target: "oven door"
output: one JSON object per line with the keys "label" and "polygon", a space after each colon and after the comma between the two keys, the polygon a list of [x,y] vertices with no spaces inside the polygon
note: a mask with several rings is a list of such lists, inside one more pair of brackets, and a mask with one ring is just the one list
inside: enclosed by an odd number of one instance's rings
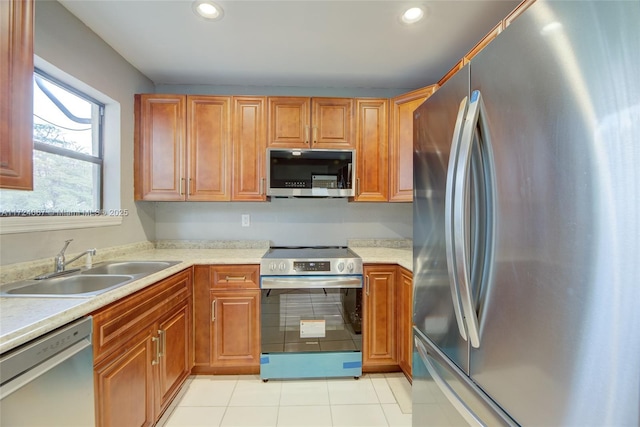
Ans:
{"label": "oven door", "polygon": [[274,276],[261,278],[261,379],[280,378],[302,378],[349,376],[360,377],[362,356],[361,357],[362,339],[360,333],[354,329],[349,315],[345,309],[345,302],[362,289],[362,275],[347,276]]}

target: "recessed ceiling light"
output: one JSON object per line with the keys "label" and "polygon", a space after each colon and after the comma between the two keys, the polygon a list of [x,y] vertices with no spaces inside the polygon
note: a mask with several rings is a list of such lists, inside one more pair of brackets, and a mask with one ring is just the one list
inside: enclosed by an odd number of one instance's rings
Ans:
{"label": "recessed ceiling light", "polygon": [[402,22],[408,24],[412,24],[417,22],[421,20],[424,16],[424,10],[420,7],[411,7],[404,12],[401,17]]}
{"label": "recessed ceiling light", "polygon": [[211,1],[207,0],[198,0],[192,3],[192,7],[195,13],[199,16],[208,20],[218,20],[222,18],[224,14],[222,7],[215,3]]}

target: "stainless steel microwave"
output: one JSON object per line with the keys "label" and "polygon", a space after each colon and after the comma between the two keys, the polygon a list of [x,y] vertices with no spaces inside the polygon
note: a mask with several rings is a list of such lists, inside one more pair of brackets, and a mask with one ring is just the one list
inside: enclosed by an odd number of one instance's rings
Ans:
{"label": "stainless steel microwave", "polygon": [[266,174],[267,178],[267,196],[284,197],[351,197],[355,195],[355,150],[299,149],[277,149],[269,148],[267,152]]}

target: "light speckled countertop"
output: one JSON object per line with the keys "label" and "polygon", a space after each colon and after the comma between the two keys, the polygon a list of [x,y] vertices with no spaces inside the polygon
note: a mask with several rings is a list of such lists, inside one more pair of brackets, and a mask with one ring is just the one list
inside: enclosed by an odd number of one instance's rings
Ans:
{"label": "light speckled countertop", "polygon": [[[195,265],[234,264],[258,264],[268,248],[194,248],[184,249],[178,248],[162,249],[149,249],[131,252],[127,254],[114,257],[109,260],[150,260],[181,261],[181,263],[97,296],[82,298],[0,298],[0,353],[7,351],[74,320],[85,316],[98,309],[148,286],[173,274]],[[350,248],[362,258],[364,263],[398,264],[412,271],[412,253],[410,249],[404,248],[372,247],[352,247]],[[172,247],[170,244],[158,247]]]}

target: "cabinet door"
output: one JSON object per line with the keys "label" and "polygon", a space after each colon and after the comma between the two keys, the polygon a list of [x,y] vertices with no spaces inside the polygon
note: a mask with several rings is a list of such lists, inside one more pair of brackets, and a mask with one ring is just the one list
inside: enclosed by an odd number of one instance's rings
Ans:
{"label": "cabinet door", "polygon": [[153,368],[152,363],[157,350],[153,347],[158,343],[151,340],[151,331],[146,331],[131,341],[131,346],[124,352],[114,354],[95,368],[94,379],[95,377],[97,423],[99,427],[144,426],[150,426],[154,424],[153,396]]}
{"label": "cabinet door", "polygon": [[392,106],[393,110],[390,125],[389,174],[390,189],[389,202],[411,202],[413,198],[413,111],[420,105],[432,94],[437,86],[433,85],[397,97],[392,100]]}
{"label": "cabinet door", "polygon": [[188,178],[187,187],[187,200],[194,201],[229,201],[231,197],[231,134],[230,97],[204,96],[187,96],[187,116],[188,120],[187,133],[187,159]]}
{"label": "cabinet door", "polygon": [[355,201],[379,201],[386,202],[388,198],[388,124],[388,99],[359,99],[356,101],[357,119],[356,123],[357,163],[356,197]]}
{"label": "cabinet door", "polygon": [[233,156],[232,174],[233,178],[232,193],[232,201],[266,201],[265,181],[266,127],[266,97],[233,97],[233,140],[232,144]]}
{"label": "cabinet door", "polygon": [[411,378],[412,372],[412,312],[413,288],[412,273],[402,267],[398,267],[399,277],[397,300],[398,313],[397,317],[398,321],[397,330],[398,360],[398,364],[407,377]]}
{"label": "cabinet door", "polygon": [[145,94],[136,96],[136,127],[134,147],[135,167],[134,175],[135,199],[140,200],[163,201],[177,201],[185,199],[186,185],[186,180],[184,168],[185,160],[185,130],[186,96],[178,95],[166,95]]}
{"label": "cabinet door", "polygon": [[190,363],[191,335],[191,312],[187,301],[158,323],[159,351],[157,385],[157,395],[159,399],[156,403],[156,413],[160,414],[169,404],[180,388],[182,384],[190,373],[191,367]]}
{"label": "cabinet door", "polygon": [[307,97],[270,97],[268,100],[268,139],[267,143],[269,147],[280,148],[309,148],[311,135],[310,120],[311,99]]}
{"label": "cabinet door", "polygon": [[397,367],[396,342],[395,279],[397,266],[393,265],[364,266],[365,286],[363,294],[363,369],[369,372],[377,370],[390,370]]}
{"label": "cabinet door", "polygon": [[0,4],[0,80],[0,188],[27,190],[33,190],[33,111],[32,107],[33,97],[33,42],[34,20],[34,2],[30,0],[2,0]]}
{"label": "cabinet door", "polygon": [[355,143],[353,133],[353,99],[347,98],[313,98],[311,105],[312,116],[311,121],[311,134],[312,148],[336,148],[348,149],[355,148]]}
{"label": "cabinet door", "polygon": [[210,297],[212,333],[211,340],[211,364],[218,367],[233,366],[250,366],[259,367],[259,352],[260,348],[259,335],[260,303],[260,290],[234,290],[232,291],[211,291]]}

